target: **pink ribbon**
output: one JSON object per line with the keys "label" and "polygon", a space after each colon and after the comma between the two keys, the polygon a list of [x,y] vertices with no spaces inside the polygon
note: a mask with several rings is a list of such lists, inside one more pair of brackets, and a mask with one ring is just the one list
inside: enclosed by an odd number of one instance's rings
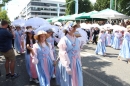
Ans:
{"label": "pink ribbon", "polygon": [[[78,86],[78,82],[77,77],[78,79],[76,71],[76,59],[79,57],[76,56],[72,56],[73,61],[72,66],[73,70],[72,68],[72,86]],[[77,54],[77,50],[74,50],[72,53],[75,55],[76,52]]]}
{"label": "pink ribbon", "polygon": [[72,67],[73,68],[72,71],[72,86],[78,86],[78,82],[77,77],[78,79],[76,71],[76,56],[71,57],[73,58],[73,62]]}
{"label": "pink ribbon", "polygon": [[44,56],[43,61],[44,61],[43,66],[44,71],[48,81],[50,84],[50,75],[48,69],[49,71],[48,66],[48,64],[46,56],[48,55],[44,54],[43,53],[43,58]]}

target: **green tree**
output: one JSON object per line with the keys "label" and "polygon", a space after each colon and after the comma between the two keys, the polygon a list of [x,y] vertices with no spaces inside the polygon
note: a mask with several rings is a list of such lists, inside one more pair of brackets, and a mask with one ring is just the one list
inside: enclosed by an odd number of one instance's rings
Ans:
{"label": "green tree", "polygon": [[110,8],[110,0],[96,0],[96,3],[94,5],[94,10],[100,11],[107,8]]}
{"label": "green tree", "polygon": [[[90,1],[88,0],[78,0],[78,7],[79,5],[78,13],[87,12],[89,12],[93,10],[93,7]],[[75,1],[73,0],[66,0],[67,5],[66,6],[67,10],[66,8],[66,15],[70,15],[75,13]]]}
{"label": "green tree", "polygon": [[130,0],[117,0],[117,4],[116,7],[118,11],[125,14],[130,16]]}
{"label": "green tree", "polygon": [[5,11],[1,11],[0,14],[0,20],[5,20],[10,21],[7,14],[7,11],[3,10]]}
{"label": "green tree", "polygon": [[2,4],[0,4],[0,9],[3,5],[4,7],[6,2],[7,3],[12,0],[2,0]]}

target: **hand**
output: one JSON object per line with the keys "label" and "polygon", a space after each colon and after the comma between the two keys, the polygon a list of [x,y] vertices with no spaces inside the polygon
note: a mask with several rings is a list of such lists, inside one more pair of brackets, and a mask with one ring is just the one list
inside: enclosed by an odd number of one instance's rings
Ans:
{"label": "hand", "polygon": [[36,55],[35,54],[34,51],[31,52],[32,56]]}
{"label": "hand", "polygon": [[55,61],[53,61],[53,66],[56,66],[57,64],[57,62]]}
{"label": "hand", "polygon": [[37,58],[33,58],[32,61],[33,64],[38,64],[38,59]]}
{"label": "hand", "polygon": [[72,71],[69,67],[67,68],[66,69],[66,70],[69,75],[72,75]]}

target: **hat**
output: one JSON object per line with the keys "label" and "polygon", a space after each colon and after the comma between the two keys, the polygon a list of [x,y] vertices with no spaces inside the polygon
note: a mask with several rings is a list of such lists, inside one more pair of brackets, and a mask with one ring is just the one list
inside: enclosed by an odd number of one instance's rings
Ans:
{"label": "hat", "polygon": [[50,32],[54,33],[55,32],[51,29],[49,29],[45,31],[49,33]]}
{"label": "hat", "polygon": [[130,29],[130,25],[127,26],[127,31],[129,31]]}
{"label": "hat", "polygon": [[42,30],[40,31],[38,31],[37,35],[34,35],[34,39],[37,40],[38,40],[38,36],[44,34],[45,34],[47,39],[48,38],[51,36],[48,34],[46,34],[48,33]]}
{"label": "hat", "polygon": [[80,33],[77,31],[73,34],[77,37],[81,37]]}
{"label": "hat", "polygon": [[[70,31],[72,29],[72,27],[76,26],[78,28],[78,26],[76,22],[70,21],[67,22],[63,31],[65,33],[66,31]],[[76,25],[77,25],[77,26]]]}

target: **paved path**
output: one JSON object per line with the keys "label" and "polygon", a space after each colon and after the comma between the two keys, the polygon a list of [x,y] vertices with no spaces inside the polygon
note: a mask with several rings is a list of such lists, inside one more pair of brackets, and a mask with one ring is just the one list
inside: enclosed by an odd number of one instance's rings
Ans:
{"label": "paved path", "polygon": [[[84,48],[81,52],[82,59],[81,57],[82,62],[83,74],[84,82],[83,80],[84,86],[130,86],[130,65],[125,62],[125,60],[121,61],[118,61],[117,58],[119,51],[120,50],[115,50],[111,48],[108,47],[107,50],[107,56],[105,57],[100,56],[96,55],[95,54],[94,52],[96,45],[89,44],[89,45],[84,46]],[[0,86],[39,86],[39,85],[32,82],[29,82],[29,78],[27,73],[26,71],[25,64],[24,55],[18,55],[17,53],[16,61],[17,59],[16,68],[16,72],[20,74],[21,76],[13,81],[9,79],[10,80],[6,80],[5,78],[4,61],[5,61],[3,57],[4,56],[0,56],[0,68],[2,71],[2,76],[0,78]],[[52,80],[51,83],[52,85],[50,86],[56,86],[55,84],[55,80]]]}

